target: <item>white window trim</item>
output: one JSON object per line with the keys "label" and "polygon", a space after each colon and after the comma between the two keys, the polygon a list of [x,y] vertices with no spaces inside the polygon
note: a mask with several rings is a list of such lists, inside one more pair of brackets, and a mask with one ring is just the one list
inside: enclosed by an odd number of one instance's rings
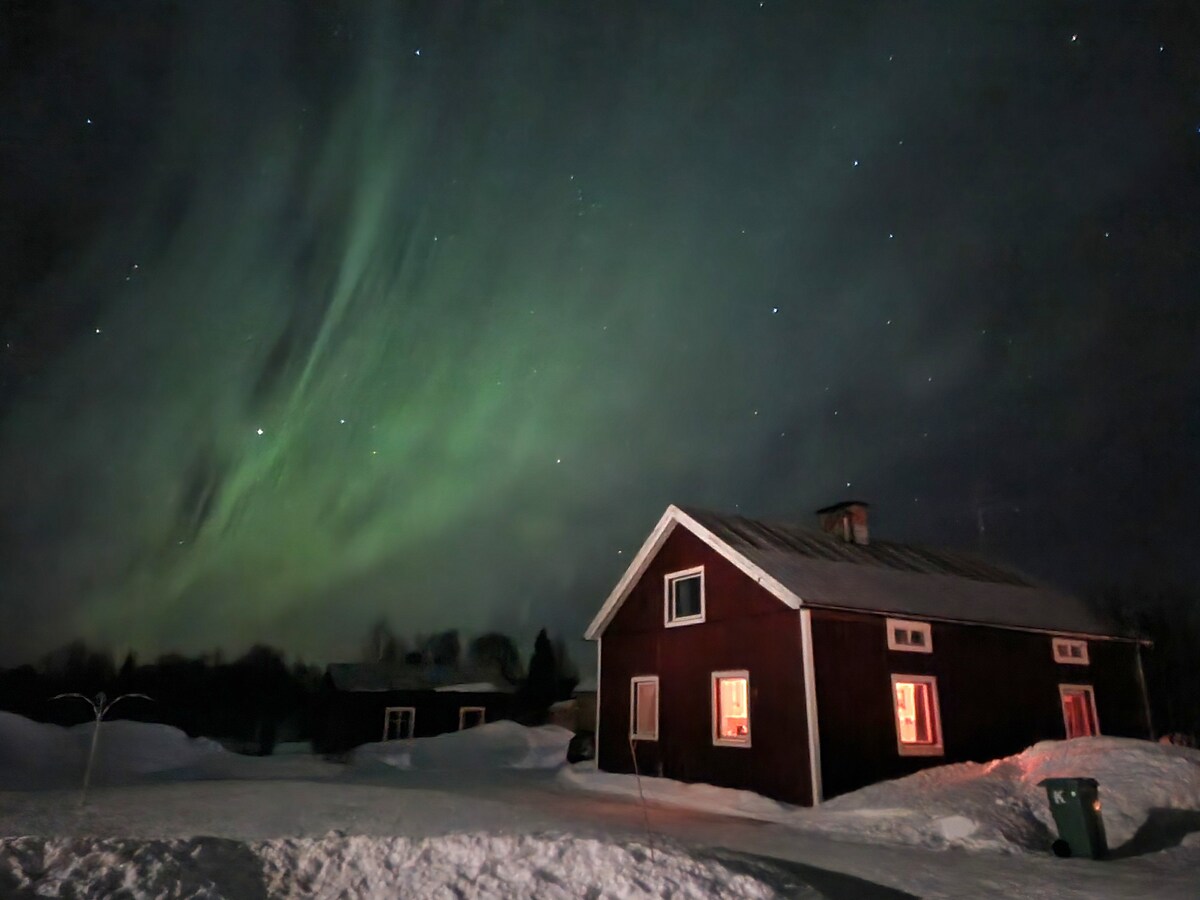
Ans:
{"label": "white window trim", "polygon": [[[751,695],[749,670],[727,670],[711,672],[710,692],[711,696],[712,722],[711,731],[713,746],[748,748],[752,747],[753,717],[750,707]],[[750,724],[749,733],[744,741],[725,738],[720,738],[720,717],[718,687],[719,680],[726,678],[744,678],[746,683],[747,720]]]}
{"label": "white window trim", "polygon": [[[914,652],[931,654],[933,650],[931,628],[931,623],[925,622],[887,618],[886,622],[887,634],[887,645],[889,650],[904,652]],[[923,646],[899,643],[896,639],[895,630],[898,629],[923,633],[926,639]]]}
{"label": "white window trim", "polygon": [[[659,717],[661,706],[661,689],[658,675],[651,676],[635,676],[631,678],[630,697],[630,720],[629,735],[632,740],[647,741],[657,741],[659,730]],[[638,685],[644,683],[653,683],[655,687],[655,720],[653,733],[643,734],[637,732],[635,715],[636,707],[635,700]]]}
{"label": "white window trim", "polygon": [[[940,703],[936,677],[930,675],[908,674],[893,674],[891,676],[891,696],[893,708],[893,728],[895,732],[898,753],[902,756],[944,756],[944,738],[940,716]],[[898,682],[913,683],[928,683],[932,689],[932,702],[936,740],[935,744],[921,744],[905,743],[900,740],[899,720],[895,686]]]}
{"label": "white window trim", "polygon": [[459,713],[459,717],[458,730],[464,730],[464,724],[466,713],[477,712],[481,715],[479,725],[486,724],[486,708],[479,706],[460,706]]}
{"label": "white window trim", "polygon": [[[1061,664],[1078,665],[1085,666],[1089,665],[1088,644],[1086,640],[1061,637],[1052,637],[1052,651],[1055,662]],[[1069,648],[1076,646],[1082,649],[1081,656],[1077,658],[1073,657],[1069,654]]]}
{"label": "white window trim", "polygon": [[383,735],[382,741],[388,741],[388,727],[392,713],[400,713],[406,711],[410,712],[409,723],[409,734],[404,737],[395,739],[411,739],[415,734],[415,724],[416,708],[411,706],[385,707],[385,717]]}
{"label": "white window trim", "polygon": [[[664,627],[678,627],[705,622],[706,609],[704,565],[688,569],[667,573],[664,577]],[[674,581],[685,579],[697,575],[700,579],[700,614],[684,617],[672,617],[672,606],[673,596],[672,585]]]}
{"label": "white window trim", "polygon": [[1096,706],[1094,685],[1089,684],[1059,684],[1060,710],[1063,716],[1064,730],[1064,736],[1069,730],[1066,712],[1065,697],[1067,691],[1083,691],[1087,696],[1096,730],[1094,736],[1101,736],[1102,732]]}

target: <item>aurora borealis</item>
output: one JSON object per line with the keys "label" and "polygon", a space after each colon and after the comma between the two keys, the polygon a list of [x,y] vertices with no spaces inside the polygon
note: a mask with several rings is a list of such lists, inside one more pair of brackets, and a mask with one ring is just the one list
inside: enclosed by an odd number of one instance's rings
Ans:
{"label": "aurora borealis", "polygon": [[1200,174],[1200,26],[1173,6],[1151,4],[1129,21],[1080,4],[947,5],[936,14],[899,4],[370,2],[125,3],[118,20],[98,2],[14,3],[3,26],[11,53],[3,102],[3,383],[0,389],[0,661],[19,660],[77,635],[118,648],[193,651],[265,640],[320,661],[346,657],[381,613],[401,632],[502,629],[524,644],[541,625],[572,639],[580,633],[663,508],[672,501],[792,520],[849,494],[873,503],[874,529],[883,536],[981,548],[1072,587],[1150,577],[1193,578],[1200,385],[1196,351]]}

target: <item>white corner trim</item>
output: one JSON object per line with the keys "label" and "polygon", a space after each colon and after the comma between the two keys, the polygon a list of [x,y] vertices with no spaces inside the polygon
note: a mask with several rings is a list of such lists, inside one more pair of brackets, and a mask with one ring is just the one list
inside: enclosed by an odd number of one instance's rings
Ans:
{"label": "white corner trim", "polygon": [[585,632],[585,639],[592,640],[598,639],[658,551],[677,525],[681,525],[758,584],[792,609],[799,609],[802,605],[801,598],[676,506],[671,504],[664,513]]}
{"label": "white corner trim", "polygon": [[596,683],[595,716],[593,745],[596,749],[597,768],[598,767],[599,755],[599,749],[601,698],[602,685],[601,684],[601,668],[602,640],[597,638]]}
{"label": "white corner trim", "polygon": [[806,720],[811,782],[812,806],[819,806],[823,801],[823,790],[818,711],[810,609],[804,608],[800,610],[800,619]]}

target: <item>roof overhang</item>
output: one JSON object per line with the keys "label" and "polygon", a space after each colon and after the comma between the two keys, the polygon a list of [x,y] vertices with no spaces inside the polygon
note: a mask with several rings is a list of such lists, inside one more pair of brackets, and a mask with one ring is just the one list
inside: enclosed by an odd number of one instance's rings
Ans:
{"label": "roof overhang", "polygon": [[589,640],[598,640],[661,547],[677,527],[683,527],[790,608],[799,609],[803,604],[801,598],[677,506],[671,505],[666,510],[583,635]]}

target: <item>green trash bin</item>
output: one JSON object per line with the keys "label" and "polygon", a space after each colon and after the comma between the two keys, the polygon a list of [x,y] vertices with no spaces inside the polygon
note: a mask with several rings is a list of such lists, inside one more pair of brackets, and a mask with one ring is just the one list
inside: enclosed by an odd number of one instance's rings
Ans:
{"label": "green trash bin", "polygon": [[1038,783],[1045,788],[1060,838],[1052,844],[1052,851],[1059,857],[1077,856],[1098,859],[1107,855],[1107,843],[1100,811],[1101,805],[1098,794],[1098,783],[1093,778],[1047,778]]}

